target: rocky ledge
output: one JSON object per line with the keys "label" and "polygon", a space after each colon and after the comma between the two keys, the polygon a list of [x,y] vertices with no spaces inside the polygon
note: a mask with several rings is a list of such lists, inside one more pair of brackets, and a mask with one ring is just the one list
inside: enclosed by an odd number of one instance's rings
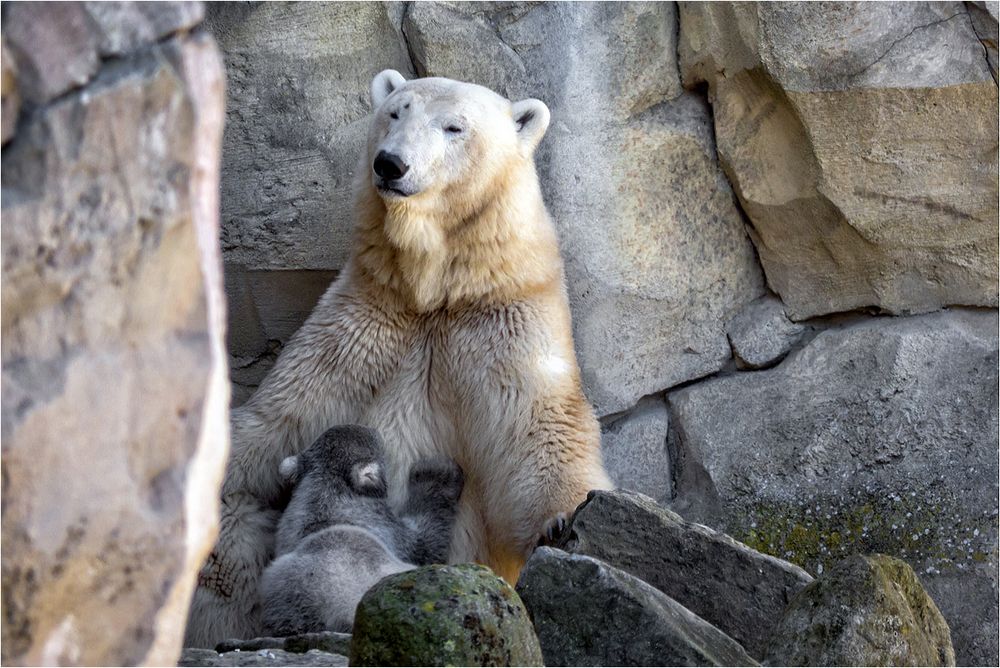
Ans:
{"label": "rocky ledge", "polygon": [[815,579],[797,566],[756,551],[726,535],[686,520],[643,495],[625,491],[593,492],[577,510],[556,546],[538,548],[526,564],[515,590],[480,565],[430,566],[384,578],[360,602],[353,635],[331,633],[225,642],[213,650],[185,649],[181,666],[444,665],[618,665],[742,666],[757,665],[906,665],[955,666],[949,627],[910,566],[886,555],[851,555]]}

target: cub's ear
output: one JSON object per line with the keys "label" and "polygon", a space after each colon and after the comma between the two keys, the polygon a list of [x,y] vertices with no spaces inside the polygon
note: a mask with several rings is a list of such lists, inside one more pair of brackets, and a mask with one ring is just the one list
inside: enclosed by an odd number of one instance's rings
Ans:
{"label": "cub's ear", "polygon": [[353,465],[351,472],[351,485],[355,492],[367,496],[380,497],[384,497],[387,491],[385,478],[381,464],[377,462],[366,462]]}
{"label": "cub's ear", "polygon": [[289,456],[282,461],[279,467],[279,474],[283,481],[288,484],[296,484],[301,477],[299,463],[299,458],[296,456]]}
{"label": "cub's ear", "polygon": [[375,76],[371,84],[371,97],[373,106],[377,108],[390,94],[406,82],[405,78],[396,70],[386,69]]}
{"label": "cub's ear", "polygon": [[527,99],[512,104],[512,114],[522,151],[529,155],[534,151],[547,129],[550,119],[550,112],[544,103],[536,99]]}

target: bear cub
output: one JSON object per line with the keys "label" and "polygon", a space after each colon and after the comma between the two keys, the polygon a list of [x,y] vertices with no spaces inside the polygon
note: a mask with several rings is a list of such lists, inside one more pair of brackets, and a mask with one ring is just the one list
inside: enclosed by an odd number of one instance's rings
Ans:
{"label": "bear cub", "polygon": [[409,471],[408,492],[404,508],[396,515],[388,505],[381,439],[376,431],[363,426],[347,425],[330,428],[302,454],[284,459],[278,471],[283,479],[294,486],[289,504],[278,525],[274,560],[262,574],[260,596],[265,634],[279,636],[322,631],[351,632],[356,606],[365,592],[384,576],[432,563],[446,563],[458,501],[464,485],[464,475],[457,463],[444,457],[417,461]]}

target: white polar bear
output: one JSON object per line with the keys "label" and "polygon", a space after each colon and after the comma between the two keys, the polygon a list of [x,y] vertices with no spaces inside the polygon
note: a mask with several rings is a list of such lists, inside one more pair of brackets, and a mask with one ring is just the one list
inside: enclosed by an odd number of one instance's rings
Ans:
{"label": "white polar bear", "polygon": [[232,414],[232,453],[222,490],[222,520],[218,543],[201,574],[188,625],[187,644],[203,646],[234,636],[247,637],[260,633],[260,610],[254,605],[259,577],[272,556],[280,488],[277,463],[308,445],[329,426],[352,422],[376,428],[384,438],[390,503],[400,508],[408,470],[416,460],[441,455],[455,459],[467,475],[448,560],[481,562],[512,582],[542,534],[552,531],[592,490],[612,487],[601,462],[599,426],[583,393],[572,341],[570,315],[555,231],[542,199],[532,155],[549,124],[549,110],[534,99],[512,103],[484,87],[437,77],[406,82],[399,73],[388,69],[375,77],[370,88],[375,111],[355,189],[356,232],[352,257],[252,398]]}

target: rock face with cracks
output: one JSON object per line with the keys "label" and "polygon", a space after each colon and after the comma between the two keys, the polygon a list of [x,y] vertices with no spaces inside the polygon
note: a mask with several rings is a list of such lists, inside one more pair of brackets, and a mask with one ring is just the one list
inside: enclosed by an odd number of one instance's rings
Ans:
{"label": "rock face with cracks", "polygon": [[677,495],[671,505],[686,517],[719,527],[750,546],[796,563],[818,574],[839,559],[858,552],[882,552],[903,558],[916,569],[952,628],[961,663],[988,663],[997,650],[997,578],[998,322],[996,312],[954,311],[913,317],[866,319],[824,331],[773,369],[715,379],[667,394],[677,456]]}
{"label": "rock face with cracks", "polygon": [[916,3],[680,3],[680,65],[685,86],[707,84],[713,111],[719,158],[753,226],[753,238],[770,286],[780,295],[794,319],[870,306],[894,313],[920,313],[952,304],[997,306],[998,134],[997,84],[975,21],[996,27],[996,16],[977,10],[974,21],[967,2]]}
{"label": "rock face with cracks", "polygon": [[739,642],[753,656],[762,657],[778,619],[792,597],[813,580],[798,566],[757,552],[710,528],[688,522],[642,495],[627,491],[602,492],[594,491],[576,512],[560,546],[570,552],[599,559],[650,584]]}
{"label": "rock face with cracks", "polygon": [[[223,114],[224,71],[212,38],[185,33],[201,17],[201,4],[163,3],[155,7],[119,6],[123,18],[104,24],[104,10],[87,3],[4,3],[4,111],[2,265],[3,597],[2,660],[5,665],[167,665],[176,661],[195,577],[214,539],[218,510],[217,493],[228,448],[228,388],[223,336],[225,312],[218,238],[218,170]],[[7,139],[8,52],[12,54],[14,88],[25,107]]]}

